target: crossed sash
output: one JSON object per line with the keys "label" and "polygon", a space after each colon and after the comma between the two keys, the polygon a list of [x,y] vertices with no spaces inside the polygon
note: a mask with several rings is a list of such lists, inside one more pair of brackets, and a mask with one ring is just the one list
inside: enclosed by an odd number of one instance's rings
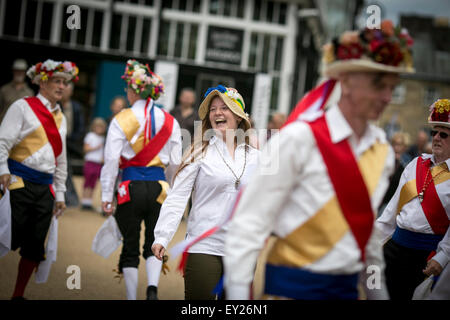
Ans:
{"label": "crossed sash", "polygon": [[[152,139],[147,142],[147,138],[145,136],[145,129],[133,144],[130,142],[141,126],[131,109],[125,109],[115,117],[117,120],[126,137],[129,142],[131,147],[135,153],[134,157],[128,160],[122,157],[121,156],[120,167],[122,169],[130,167],[160,167],[165,169],[165,167],[158,155],[171,136],[173,128],[174,118],[169,114],[163,110],[165,118],[161,128]],[[166,196],[166,190],[168,189],[168,185],[166,181],[158,180],[162,187],[162,191],[157,200],[160,204],[163,202]],[[123,186],[128,188],[126,180],[123,185]],[[155,130],[154,125],[153,125],[151,130]],[[152,123],[154,123],[154,117],[152,117]],[[144,126],[147,127],[147,122]]]}
{"label": "crossed sash", "polygon": [[[436,185],[444,182],[450,179],[450,173],[445,163],[430,169],[431,163],[431,159],[426,160],[421,157],[417,157],[416,174],[416,179],[411,180],[404,184],[401,190],[397,210],[397,214],[399,214],[404,205],[416,197],[422,190],[425,183],[426,183],[425,178],[432,180],[424,191],[423,201],[421,203],[424,214],[434,233],[438,235],[442,235],[446,233],[449,225],[449,221],[448,217],[436,190]],[[428,169],[430,171],[427,175]]]}
{"label": "crossed sash", "polygon": [[365,261],[365,248],[370,237],[375,217],[371,204],[370,195],[374,193],[383,171],[388,151],[388,145],[377,142],[362,154],[357,163],[347,139],[335,144],[332,141],[324,115],[309,124],[311,128],[319,150],[326,166],[335,194],[326,204],[307,221],[285,237],[276,241],[268,257],[269,264],[299,267],[312,263],[326,255],[345,234],[350,230],[353,234],[361,252],[361,260]]}
{"label": "crossed sash", "polygon": [[[41,125],[23,139],[16,145],[12,149],[10,153],[9,158],[20,164],[20,163],[40,149],[48,142],[50,143],[55,157],[55,164],[57,158],[62,152],[63,143],[59,132],[59,128],[63,118],[61,110],[55,114],[53,114],[46,108],[39,98],[35,97],[23,98],[27,103],[38,119]],[[9,188],[11,190],[17,189],[24,186],[23,182],[20,177],[15,177]],[[53,187],[50,184],[50,189],[54,195]]]}

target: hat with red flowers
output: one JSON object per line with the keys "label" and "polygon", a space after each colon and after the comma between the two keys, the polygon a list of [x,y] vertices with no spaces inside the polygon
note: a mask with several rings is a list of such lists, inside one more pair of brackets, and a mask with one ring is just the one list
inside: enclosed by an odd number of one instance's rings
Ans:
{"label": "hat with red flowers", "polygon": [[388,20],[383,20],[380,25],[380,29],[372,29],[368,28],[358,31],[349,31],[345,32],[338,38],[333,39],[331,43],[326,44],[323,48],[323,60],[324,74],[328,77],[333,78],[337,78],[340,73],[347,72],[377,72],[400,73],[414,73],[411,48],[413,44],[413,40],[406,29],[398,27],[394,27],[392,21]]}
{"label": "hat with red flowers", "polygon": [[443,126],[449,128],[450,128],[450,100],[448,99],[439,99],[433,103],[430,107],[430,112],[431,112],[428,118],[428,122],[430,125]]}
{"label": "hat with red flowers", "polygon": [[29,68],[26,74],[31,79],[33,83],[38,84],[42,81],[46,81],[52,77],[59,76],[64,78],[69,81],[78,81],[78,76],[79,70],[75,63],[68,61],[62,62],[48,59],[44,62],[40,62],[36,64]]}

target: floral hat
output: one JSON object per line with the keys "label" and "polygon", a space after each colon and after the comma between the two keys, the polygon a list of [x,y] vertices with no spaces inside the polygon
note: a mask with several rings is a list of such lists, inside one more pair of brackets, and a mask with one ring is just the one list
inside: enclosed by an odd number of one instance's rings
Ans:
{"label": "floral hat", "polygon": [[430,107],[430,112],[431,112],[428,118],[428,123],[432,125],[436,125],[443,126],[450,128],[450,100],[448,99],[439,99],[433,103]]}
{"label": "floral hat", "polygon": [[44,63],[40,62],[33,66],[29,68],[26,74],[31,79],[33,83],[38,84],[42,81],[46,81],[50,78],[55,76],[59,76],[65,78],[66,80],[75,82],[78,81],[78,76],[79,70],[75,63],[68,61],[63,62],[47,59]]}
{"label": "floral hat", "polygon": [[338,38],[333,39],[331,43],[326,44],[323,48],[323,57],[324,71],[325,75],[331,78],[336,78],[342,72],[355,72],[359,71],[372,72],[409,73],[414,72],[411,48],[413,44],[413,40],[406,29],[398,27],[394,27],[392,21],[388,20],[382,21],[380,29],[372,29],[366,28],[360,31],[349,31],[345,32]]}
{"label": "floral hat", "polygon": [[249,115],[245,111],[245,104],[243,99],[236,89],[232,88],[227,88],[221,84],[216,87],[212,87],[207,90],[204,96],[204,99],[200,105],[198,113],[201,120],[202,120],[207,116],[209,109],[210,104],[213,98],[217,96],[221,97],[224,102],[234,114],[245,120],[246,130],[252,127],[249,119]]}
{"label": "floral hat", "polygon": [[152,72],[148,65],[144,65],[133,59],[134,60],[128,60],[126,66],[124,75],[122,77],[127,84],[129,88],[133,89],[141,98],[145,99],[150,98],[156,101],[164,91],[164,85],[161,77],[156,74]]}

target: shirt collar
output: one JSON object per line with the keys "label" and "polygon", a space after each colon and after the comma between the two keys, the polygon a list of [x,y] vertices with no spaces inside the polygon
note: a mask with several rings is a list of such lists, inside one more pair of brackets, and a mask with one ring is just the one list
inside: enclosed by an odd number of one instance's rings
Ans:
{"label": "shirt collar", "polygon": [[[436,163],[435,158],[433,154],[428,154],[424,153],[421,155],[423,159],[428,160],[426,159],[431,159],[431,160],[434,165],[438,165],[438,163]],[[448,168],[450,168],[450,158],[448,158],[448,159],[444,161],[447,165]]]}
{"label": "shirt collar", "polygon": [[[215,135],[214,135],[210,138],[209,143],[209,145],[218,144],[220,144],[221,147],[223,147],[225,146],[225,142],[221,139],[220,139]],[[235,148],[237,149],[245,146],[245,143],[241,143]]]}
{"label": "shirt collar", "polygon": [[54,112],[60,109],[58,102],[54,108],[52,108],[50,101],[42,95],[43,94],[38,93],[37,98],[39,98],[42,103],[50,112]]}
{"label": "shirt collar", "polygon": [[337,104],[333,104],[327,111],[325,114],[325,118],[328,126],[332,142],[335,144],[349,137],[354,133],[352,129],[344,117],[340,109]]}

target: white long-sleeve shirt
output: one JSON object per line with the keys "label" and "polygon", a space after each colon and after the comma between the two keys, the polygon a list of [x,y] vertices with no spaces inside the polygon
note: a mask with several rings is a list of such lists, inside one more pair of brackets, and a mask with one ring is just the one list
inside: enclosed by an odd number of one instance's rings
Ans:
{"label": "white long-sleeve shirt", "polygon": [[[19,99],[10,106],[0,126],[0,175],[6,174],[10,174],[8,167],[7,160],[13,147],[20,143],[24,138],[33,133],[42,125],[38,118],[24,99]],[[61,153],[55,161],[54,153],[51,145],[48,141],[41,147],[32,154],[27,156],[21,163],[26,166],[35,170],[53,175],[53,182],[56,201],[64,201],[64,193],[66,189],[65,183],[67,175],[66,140],[66,121],[65,116],[61,113],[62,119],[59,129],[63,148]],[[61,112],[61,108],[58,104],[52,109],[51,104],[43,95],[39,94],[36,96],[50,112]]]}
{"label": "white long-sleeve shirt", "polygon": [[[434,233],[426,217],[419,200],[416,196],[402,207],[400,213],[397,215],[397,208],[403,186],[409,181],[416,179],[417,157],[408,164],[402,173],[398,187],[394,195],[377,221],[376,225],[381,231],[383,236],[382,239],[383,243],[387,242],[391,237],[397,226],[404,229],[414,232],[429,234],[434,234]],[[433,259],[437,261],[442,267],[446,266],[450,259],[450,227],[446,232],[443,239],[439,242],[436,254]],[[435,185],[439,199],[440,199],[449,219],[450,219],[450,180]],[[438,165],[431,154],[422,154],[423,159],[431,159],[432,166]],[[446,159],[446,164],[450,169],[450,159]]]}
{"label": "white long-sleeve shirt", "polygon": [[[260,162],[262,167],[250,181],[242,196],[230,225],[226,240],[224,264],[225,268],[225,285],[229,299],[248,299],[250,287],[253,278],[257,257],[269,235],[273,233],[280,238],[285,238],[302,225],[309,221],[335,194],[330,178],[310,127],[307,123],[298,121],[288,125],[276,135],[272,137],[263,149]],[[322,257],[301,267],[312,272],[331,274],[350,274],[361,272],[364,266],[360,259],[361,254],[352,232],[348,230],[344,236]],[[384,131],[370,124],[359,142],[337,105],[333,105],[325,114],[333,144],[348,138],[356,159],[377,142],[387,143]],[[374,213],[381,202],[389,183],[389,179],[394,167],[394,154],[390,145],[378,184],[370,198]],[[383,271],[384,261],[378,232],[373,232],[366,247],[366,265],[375,264]],[[278,163],[276,171],[272,174],[262,174],[264,167],[274,166],[274,163]],[[383,293],[365,292],[369,295],[373,294],[386,298],[385,287]],[[311,240],[304,239],[305,243]],[[366,276],[363,271],[362,278]]]}
{"label": "white long-sleeve shirt", "polygon": [[[239,178],[243,170],[245,159],[245,144],[241,144],[236,147],[234,162],[223,140],[213,136],[210,140],[204,156],[187,166],[178,173],[173,186],[162,206],[157,224],[154,231],[155,239],[154,243],[159,243],[166,248],[173,237],[181,220],[192,191],[192,206],[188,218],[186,239],[193,239],[210,229],[224,222],[236,196],[238,191],[235,187],[236,178],[224,162],[224,159]],[[202,253],[220,256],[224,256],[224,238],[228,228],[226,226],[211,236],[193,245],[188,252],[193,253]],[[259,157],[259,151],[248,145],[245,168],[240,184],[245,185],[257,166]]]}
{"label": "white long-sleeve shirt", "polygon": [[[100,180],[102,188],[102,201],[107,202],[111,202],[114,195],[114,188],[119,168],[119,161],[121,156],[128,160],[132,158],[136,155],[119,123],[115,117],[111,122],[107,135],[105,147],[104,160],[104,164],[102,168]],[[171,167],[180,165],[182,153],[182,146],[180,128],[178,123],[174,118],[172,134],[167,142],[158,154],[159,158],[166,168],[166,173],[173,170]],[[139,123],[140,127],[131,140],[131,144],[138,139],[144,129],[145,123],[145,100],[138,100],[132,105],[131,109]],[[157,107],[148,105],[154,108],[155,124],[156,129],[155,134],[159,132],[164,123],[164,112]],[[166,177],[169,182],[171,181],[170,177]],[[148,115],[151,113],[148,110]]]}

